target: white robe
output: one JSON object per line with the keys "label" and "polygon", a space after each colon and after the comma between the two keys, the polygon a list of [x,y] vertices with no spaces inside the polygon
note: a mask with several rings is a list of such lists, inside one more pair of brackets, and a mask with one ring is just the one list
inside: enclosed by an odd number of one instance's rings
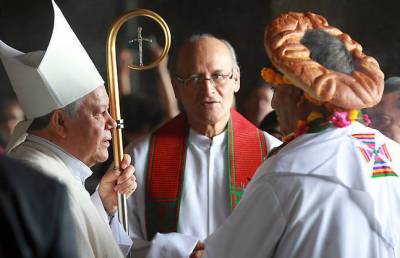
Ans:
{"label": "white robe", "polygon": [[[178,226],[177,232],[165,234],[157,233],[151,242],[147,238],[145,215],[145,182],[150,135],[138,142],[127,147],[126,153],[130,153],[134,160],[138,187],[134,194],[128,201],[130,234],[133,239],[133,252],[135,257],[167,257],[176,258],[188,256],[198,240],[203,240],[219,227],[228,216],[230,212],[226,154],[226,131],[211,139],[190,129],[188,141],[187,157]],[[278,145],[282,142],[264,132],[267,144],[267,151]]]}
{"label": "white robe", "polygon": [[[42,139],[34,136],[28,136],[27,140],[12,150],[9,155],[24,162],[37,170],[57,179],[67,186],[69,201],[73,219],[75,223],[75,230],[80,257],[88,258],[93,257],[99,258],[100,257],[108,258],[119,257],[124,257],[119,247],[115,241],[111,230],[105,217],[105,212],[98,194],[95,194],[92,199],[84,187],[82,177],[86,177],[88,172],[83,169],[81,169],[73,175],[68,167],[73,165],[73,163],[65,163],[61,157],[63,154],[53,146]],[[96,203],[98,207],[95,206],[92,201]],[[74,230],[74,224],[70,227]]]}
{"label": "white robe", "polygon": [[217,257],[288,258],[295,257],[352,258],[356,257],[373,258],[400,257],[400,181],[399,177],[383,177],[371,178],[374,160],[367,162],[357,147],[366,147],[350,135],[358,133],[375,133],[377,147],[385,142],[393,161],[385,160],[400,177],[400,149],[399,145],[375,130],[356,123],[344,128],[330,128],[320,133],[303,135],[283,147],[276,155],[269,158],[261,165],[247,188],[239,205],[220,228],[206,240],[206,249],[203,257]]}

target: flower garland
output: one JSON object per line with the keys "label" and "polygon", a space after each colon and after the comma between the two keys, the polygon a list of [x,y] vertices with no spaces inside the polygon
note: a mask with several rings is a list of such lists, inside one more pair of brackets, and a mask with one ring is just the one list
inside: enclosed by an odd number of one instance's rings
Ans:
{"label": "flower garland", "polygon": [[263,67],[265,68],[262,68],[261,73],[262,78],[268,83],[274,85],[281,85],[286,84],[290,85],[292,84],[290,80],[288,79],[283,75],[279,73],[272,69]]}
{"label": "flower garland", "polygon": [[[298,120],[296,130],[290,134],[282,137],[282,139],[285,143],[289,142],[303,134],[308,133],[315,133],[326,129],[333,126],[340,128],[350,125],[353,121],[357,121],[364,124],[368,126],[371,122],[367,114],[363,114],[358,110],[351,110],[349,111],[338,111],[334,112],[330,118],[326,119],[321,113],[314,111],[309,114],[305,120]],[[261,73],[262,78],[267,82],[274,85],[283,85],[285,84],[290,85],[292,84],[288,78],[272,69],[268,68],[262,68]],[[314,99],[306,93],[304,93],[305,98],[309,101],[316,105],[320,105],[324,104],[324,103]]]}
{"label": "flower garland", "polygon": [[320,112],[313,111],[309,114],[305,120],[299,120],[297,123],[297,127],[294,132],[288,135],[283,136],[282,140],[286,143],[291,141],[300,136],[306,133],[314,133],[322,131],[330,127],[334,126],[340,128],[350,125],[353,121],[357,121],[362,123],[368,126],[371,122],[367,114],[363,114],[358,110],[350,110],[341,112],[337,111],[333,113],[333,114],[328,121]]}

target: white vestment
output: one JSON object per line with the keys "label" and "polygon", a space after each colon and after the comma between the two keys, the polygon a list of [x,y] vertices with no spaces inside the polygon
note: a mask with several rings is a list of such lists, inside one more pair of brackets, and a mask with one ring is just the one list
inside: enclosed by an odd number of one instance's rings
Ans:
{"label": "white vestment", "polygon": [[[177,232],[164,234],[157,233],[152,241],[148,241],[145,217],[145,184],[150,135],[138,142],[128,146],[126,152],[133,157],[138,188],[128,202],[130,234],[133,239],[133,252],[135,257],[169,257],[173,258],[188,257],[198,240],[203,240],[221,225],[230,213],[227,160],[226,159],[227,147],[226,140],[227,135],[226,131],[210,139],[206,136],[200,134],[191,129],[189,134],[186,164]],[[268,151],[274,147],[280,145],[280,141],[264,132]],[[172,149],[179,146],[171,146]]]}
{"label": "white vestment", "polygon": [[[287,258],[296,257],[319,258],[373,258],[400,257],[400,180],[398,176],[380,177],[372,177],[375,167],[380,165],[378,160],[382,160],[400,176],[400,146],[376,130],[364,126],[358,123],[354,123],[344,128],[329,128],[319,133],[302,135],[286,145],[275,155],[267,159],[259,168],[248,186],[240,203],[221,227],[206,240],[206,249],[203,257],[218,257]],[[352,134],[375,134],[375,150],[381,149],[376,152]],[[382,153],[384,143],[392,159]],[[362,150],[367,150],[371,157],[364,156]]]}
{"label": "white vestment", "polygon": [[[125,253],[129,250],[131,242],[127,242],[123,234],[127,234],[120,229],[121,225],[114,220],[109,223],[113,226],[113,231],[108,224],[108,216],[105,211],[97,191],[91,198],[83,185],[86,178],[91,175],[91,170],[84,164],[77,159],[68,154],[54,144],[42,138],[32,135],[28,135],[27,139],[21,144],[12,150],[9,155],[24,162],[37,170],[57,179],[67,186],[68,194],[73,220],[76,222],[75,229],[78,246],[81,257],[102,257],[107,258],[124,257],[119,248],[121,247]],[[115,241],[121,243],[120,247]],[[72,229],[75,226],[71,225]]]}

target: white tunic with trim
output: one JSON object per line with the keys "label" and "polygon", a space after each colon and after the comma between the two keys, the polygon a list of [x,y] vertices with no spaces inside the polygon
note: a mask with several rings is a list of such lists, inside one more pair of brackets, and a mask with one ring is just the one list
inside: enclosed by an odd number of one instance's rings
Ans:
{"label": "white tunic with trim", "polygon": [[[144,138],[139,142],[128,146],[126,152],[133,157],[138,187],[134,194],[128,201],[130,230],[130,234],[133,239],[133,252],[135,257],[169,257],[173,258],[188,257],[198,240],[203,240],[219,227],[230,214],[228,180],[228,171],[226,158],[227,148],[226,141],[227,133],[223,132],[211,139],[190,129],[188,141],[187,157],[177,233],[156,234],[152,241],[148,241],[146,229],[145,212],[145,182],[150,135]],[[275,147],[280,145],[280,141],[264,132],[268,151]],[[178,146],[170,146],[174,148]]]}
{"label": "white tunic with trim", "polygon": [[[10,156],[20,160],[41,172],[57,179],[67,186],[68,194],[73,218],[76,223],[75,228],[79,251],[81,257],[104,257],[108,258],[117,257],[125,257],[121,252],[120,247],[124,252],[128,251],[131,245],[131,241],[115,217],[111,222],[109,226],[108,216],[105,211],[97,191],[91,197],[84,187],[84,182],[86,178],[90,176],[92,172],[87,166],[77,159],[70,155],[54,144],[40,137],[32,135],[28,135],[27,139],[21,144],[11,151]],[[121,246],[117,246],[116,239]]]}
{"label": "white tunic with trim", "polygon": [[[293,257],[322,258],[373,258],[400,257],[400,180],[398,176],[376,177],[382,164],[392,169],[400,177],[400,146],[376,130],[364,126],[356,122],[345,128],[330,128],[320,133],[302,135],[285,146],[275,155],[265,161],[259,168],[246,190],[240,203],[223,225],[207,239],[204,257],[216,257],[289,258]],[[365,140],[359,139],[353,134],[375,134],[375,145],[368,146]],[[388,154],[384,152],[385,146]]]}

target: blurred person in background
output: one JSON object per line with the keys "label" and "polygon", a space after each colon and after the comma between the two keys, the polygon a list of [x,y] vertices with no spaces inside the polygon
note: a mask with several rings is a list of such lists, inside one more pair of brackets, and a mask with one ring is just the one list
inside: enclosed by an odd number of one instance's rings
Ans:
{"label": "blurred person in background", "polygon": [[281,139],[283,135],[280,130],[280,127],[278,122],[277,117],[276,111],[271,111],[273,112],[268,113],[262,121],[259,127],[262,130],[272,135],[278,139]]}
{"label": "blurred person in background", "polygon": [[158,104],[156,100],[150,98],[142,94],[130,94],[132,95],[123,96],[121,99],[121,111],[124,118],[124,128],[123,132],[125,137],[124,138],[124,143],[129,143],[136,140],[141,137],[156,129],[165,118],[165,114],[162,109]]}
{"label": "blurred person in background", "polygon": [[16,99],[12,98],[7,98],[9,99],[4,99],[0,100],[0,153],[4,154],[6,146],[13,131],[18,122],[24,120],[24,113],[21,107]]}
{"label": "blurred person in background", "polygon": [[256,126],[259,127],[262,121],[273,109],[271,105],[272,98],[273,94],[273,88],[267,83],[261,79],[259,79],[251,85],[252,87],[250,90],[239,104],[238,108],[240,113],[251,122]]}
{"label": "blurred person in background", "polygon": [[371,127],[375,128],[382,132],[383,134],[392,139],[398,143],[400,143],[400,77],[389,77],[385,82],[384,93],[381,102],[377,105],[372,108],[366,109],[365,112],[370,116],[371,120]]}

